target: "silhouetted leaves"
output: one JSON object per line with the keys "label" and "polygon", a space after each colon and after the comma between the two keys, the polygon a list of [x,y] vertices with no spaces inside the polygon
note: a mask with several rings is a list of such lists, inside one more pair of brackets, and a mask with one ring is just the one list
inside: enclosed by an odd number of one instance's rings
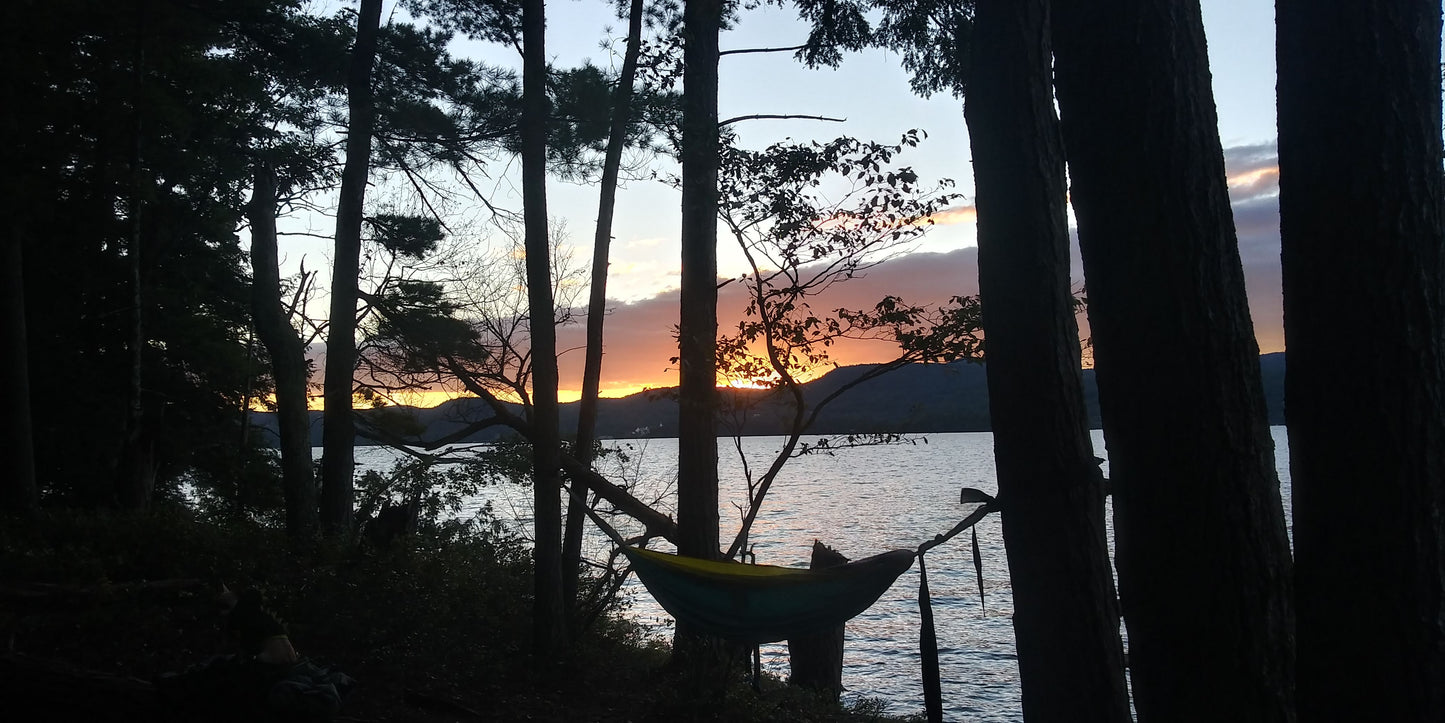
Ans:
{"label": "silhouetted leaves", "polygon": [[[894,156],[922,141],[922,131],[908,131],[895,146],[842,138],[825,143],[779,143],[757,152],[724,145],[719,183],[721,220],[743,252],[751,270],[731,282],[743,285],[749,293],[744,318],[731,333],[723,333],[717,343],[719,375],[735,382],[772,389],[788,411],[787,438],[769,466],[757,479],[747,472],[748,505],[740,508],[744,523],[728,552],[731,557],[745,546],[750,527],[773,480],[789,457],[841,447],[896,441],[892,436],[803,444],[800,439],[824,407],[851,388],[909,363],[950,361],[981,356],[980,319],[977,299],[956,297],[944,305],[910,305],[894,295],[885,296],[872,310],[818,310],[813,307],[830,289],[905,251],[933,225],[933,216],[958,199],[949,180],[925,187],[911,168],[893,165]],[[800,385],[831,364],[830,348],[841,339],[885,339],[897,344],[897,356],[868,370],[820,399],[806,401]],[[739,434],[759,396],[732,395],[739,408],[728,410]]]}
{"label": "silhouetted leaves", "polygon": [[391,253],[420,260],[435,250],[444,237],[440,222],[436,218],[400,214],[380,213],[367,219],[374,231],[373,239],[380,244]]}
{"label": "silhouetted leaves", "polygon": [[843,138],[826,143],[776,144],[758,152],[725,147],[720,181],[721,217],[750,262],[752,271],[736,280],[750,290],[745,319],[718,343],[720,363],[726,376],[756,385],[787,384],[829,362],[828,348],[841,338],[888,338],[900,345],[900,361],[950,361],[979,353],[977,300],[956,298],[947,306],[910,306],[894,295],[883,298],[871,311],[815,311],[811,303],[820,294],[905,250],[934,224],[932,217],[959,198],[947,180],[926,189],[911,168],[891,165],[896,154],[922,141],[921,131],[910,131],[894,146]]}

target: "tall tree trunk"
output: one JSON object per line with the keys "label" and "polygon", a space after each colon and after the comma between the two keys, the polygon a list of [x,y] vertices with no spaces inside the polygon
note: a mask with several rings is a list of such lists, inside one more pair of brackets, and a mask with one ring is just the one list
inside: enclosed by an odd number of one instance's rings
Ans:
{"label": "tall tree trunk", "polygon": [[0,379],[5,379],[9,394],[5,404],[4,421],[0,428],[0,458],[5,459],[7,468],[0,491],[0,511],[29,515],[39,510],[38,488],[36,481],[29,380],[29,350],[26,327],[22,237],[19,223],[13,218],[7,219],[9,234],[2,240],[4,256],[0,260],[0,345]]}
{"label": "tall tree trunk", "polygon": [[[682,198],[679,352],[678,551],[684,555],[707,559],[720,559],[719,534],[716,414],[717,246],[719,147],[717,102],[719,47],[722,7],[720,0],[686,0],[684,10],[684,78],[681,150]],[[715,648],[705,639],[679,622],[674,640],[674,657],[693,677],[693,687],[702,685],[717,672]]]}
{"label": "tall tree trunk", "polygon": [[679,426],[678,493],[679,553],[709,559],[719,558],[717,447],[715,424],[716,394],[717,223],[719,146],[718,141],[718,41],[723,5],[717,0],[686,0],[684,12],[684,83],[681,160],[682,170],[681,285],[679,336]]}
{"label": "tall tree trunk", "polygon": [[1030,721],[1129,721],[1130,717],[1117,603],[1105,535],[1102,479],[1093,454],[1083,396],[1079,340],[1070,286],[1063,144],[1053,107],[1047,0],[977,0],[975,10],[965,107],[977,189],[979,284],[987,346],[987,375],[1002,519],[1015,605],[1014,627],[1026,719]]}
{"label": "tall tree trunk", "polygon": [[533,388],[534,538],[535,588],[534,609],[534,638],[539,661],[549,662],[549,655],[563,643],[561,547],[560,450],[557,386],[558,376],[546,193],[546,123],[548,111],[546,93],[545,0],[527,0],[522,4],[523,62],[522,159],[526,266],[529,306]]}
{"label": "tall tree trunk", "polygon": [[345,163],[338,204],[324,379],[323,450],[320,522],[326,535],[349,534],[352,521],[354,490],[354,451],[355,433],[352,407],[356,356],[356,312],[364,200],[369,169],[375,113],[371,82],[381,10],[381,0],[361,0],[356,41],[351,56],[347,83],[349,118]]}
{"label": "tall tree trunk", "polygon": [[[626,133],[641,42],[644,0],[631,0],[627,42],[617,88],[614,90],[611,121],[600,186],[598,217],[595,234],[587,317],[587,347],[576,437],[576,457],[584,464],[592,463],[603,352],[603,338],[610,245],[621,158],[627,140]],[[574,633],[586,502],[580,485],[569,501],[564,538],[563,603],[568,619],[568,626]]]}
{"label": "tall tree trunk", "polygon": [[[30,397],[29,344],[27,332],[23,261],[27,224],[22,221],[21,210],[27,205],[30,182],[19,173],[9,173],[0,184],[0,207],[4,216],[4,236],[0,238],[0,317],[0,374],[11,391],[0,424],[0,457],[8,461],[9,470],[0,486],[0,510],[22,514],[33,514],[39,510],[39,501]],[[9,4],[3,10],[3,22],[7,29],[0,47],[0,61],[8,71],[0,74],[0,96],[9,100],[0,115],[0,133],[9,138],[20,138],[22,104],[18,100],[35,91],[32,82],[23,81],[17,70],[35,56],[24,51],[18,34],[26,31],[21,20],[28,9]],[[23,168],[34,164],[30,154],[11,144],[5,151],[6,165]]]}
{"label": "tall tree trunk", "polygon": [[1283,283],[1287,355],[1286,400],[1292,480],[1298,621],[1298,705],[1301,720],[1445,721],[1445,531],[1445,347],[1445,235],[1442,231],[1441,116],[1441,8],[1439,2],[1278,1],[1278,91]]}
{"label": "tall tree trunk", "polygon": [[293,537],[300,538],[314,534],[318,524],[317,494],[314,480],[307,400],[307,366],[302,342],[291,325],[281,300],[276,221],[277,194],[274,170],[264,163],[258,165],[254,174],[253,194],[247,209],[251,233],[252,291],[251,300],[253,320],[257,335],[268,351],[274,376],[283,490],[285,500],[287,532]]}
{"label": "tall tree trunk", "polygon": [[144,321],[141,263],[143,202],[140,198],[138,172],[130,205],[131,227],[127,252],[127,262],[130,286],[130,319],[128,345],[129,357],[126,399],[127,403],[121,453],[116,476],[116,499],[121,510],[140,511],[148,509],[153,496],[155,479],[154,434],[147,417],[144,383],[144,364],[146,341]]}
{"label": "tall tree trunk", "polygon": [[1053,5],[1056,82],[1089,298],[1089,312],[1103,425],[1110,457],[1120,593],[1127,627],[1134,700],[1140,720],[1220,720],[1281,721],[1293,719],[1293,630],[1289,552],[1262,389],[1259,363],[1229,203],[1198,0],[1110,0]]}
{"label": "tall tree trunk", "polygon": [[130,191],[128,210],[129,237],[126,252],[130,286],[130,332],[128,342],[129,357],[125,427],[116,479],[116,497],[120,508],[134,511],[148,509],[153,494],[155,477],[154,436],[146,416],[146,402],[143,382],[146,339],[144,321],[141,249],[144,232],[143,217],[145,213],[143,158],[143,110],[146,106],[143,94],[145,85],[147,2],[136,5],[131,97],[132,134],[129,163]]}

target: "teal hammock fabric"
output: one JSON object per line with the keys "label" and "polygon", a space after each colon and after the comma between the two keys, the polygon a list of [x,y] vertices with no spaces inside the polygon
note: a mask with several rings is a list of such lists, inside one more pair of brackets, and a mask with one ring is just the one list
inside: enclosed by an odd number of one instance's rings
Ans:
{"label": "teal hammock fabric", "polygon": [[914,561],[915,551],[897,550],[822,570],[806,570],[773,566],[710,561],[624,546],[634,572],[661,606],[676,619],[704,633],[751,644],[774,642],[798,637],[838,626],[870,607]]}

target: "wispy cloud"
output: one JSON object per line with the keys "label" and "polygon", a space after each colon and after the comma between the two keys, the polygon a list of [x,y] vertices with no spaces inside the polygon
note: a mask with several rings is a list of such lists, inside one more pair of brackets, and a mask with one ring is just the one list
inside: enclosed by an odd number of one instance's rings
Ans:
{"label": "wispy cloud", "polygon": [[1239,250],[1249,297],[1251,315],[1261,352],[1281,351],[1284,347],[1281,280],[1279,262],[1280,248],[1278,195],[1279,191],[1279,175],[1277,145],[1273,143],[1228,147],[1224,152],[1230,196]]}
{"label": "wispy cloud", "polygon": [[1268,143],[1234,146],[1223,149],[1224,157],[1228,175],[1243,174],[1265,168],[1277,168],[1278,156],[1277,143]]}
{"label": "wispy cloud", "polygon": [[966,204],[945,209],[932,215],[930,219],[937,225],[972,224],[977,222],[976,208],[971,204]]}
{"label": "wispy cloud", "polygon": [[1238,204],[1256,199],[1277,196],[1279,179],[1278,157],[1276,143],[1229,147],[1224,152],[1229,192],[1232,203]]}
{"label": "wispy cloud", "polygon": [[835,229],[853,229],[866,228],[872,231],[884,231],[906,227],[920,227],[945,226],[961,224],[972,224],[976,222],[976,211],[972,205],[961,205],[944,209],[929,215],[901,217],[890,219],[883,216],[861,217],[849,214],[842,214],[829,217],[814,225],[820,232]]}

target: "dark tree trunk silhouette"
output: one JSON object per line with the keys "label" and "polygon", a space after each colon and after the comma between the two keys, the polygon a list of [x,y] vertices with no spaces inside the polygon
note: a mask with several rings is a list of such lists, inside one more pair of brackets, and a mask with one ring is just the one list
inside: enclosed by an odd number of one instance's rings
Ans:
{"label": "dark tree trunk silhouette", "polygon": [[718,0],[687,0],[684,11],[684,82],[681,156],[682,170],[681,287],[679,335],[679,426],[678,495],[679,553],[708,559],[719,558],[717,447],[715,418],[716,400],[716,349],[718,181],[718,41],[723,7]]}
{"label": "dark tree trunk silhouette", "polygon": [[[719,40],[723,4],[718,0],[686,0],[684,10],[684,78],[681,141],[681,258],[679,342],[678,507],[678,553],[705,559],[720,559],[716,422],[717,243],[719,146],[717,109]],[[674,657],[694,678],[693,689],[717,679],[720,661],[712,642],[679,622],[674,639]]]}
{"label": "dark tree trunk silhouette", "polygon": [[1117,603],[1105,536],[1103,484],[1090,439],[1083,396],[1079,340],[1070,285],[1063,146],[1052,100],[1047,0],[977,0],[975,12],[965,107],[977,189],[979,284],[986,344],[988,388],[1003,525],[1014,597],[1014,625],[1025,716],[1028,721],[1129,721],[1130,717]]}
{"label": "dark tree trunk silhouette", "polygon": [[30,406],[29,355],[26,321],[22,239],[19,223],[7,218],[9,235],[2,241],[4,254],[0,261],[0,337],[0,379],[4,379],[9,392],[5,405],[4,421],[0,428],[0,454],[6,461],[5,481],[0,486],[0,511],[33,515],[39,508],[38,486],[36,482],[32,419]]}
{"label": "dark tree trunk silhouette", "polygon": [[1255,343],[1228,197],[1198,0],[1112,0],[1098,3],[1056,3],[1053,8],[1056,85],[1088,290],[1090,324],[1103,425],[1110,458],[1119,585],[1127,629],[1134,701],[1140,720],[1293,720],[1293,653],[1290,561]]}
{"label": "dark tree trunk silhouette", "polygon": [[129,166],[130,180],[128,206],[128,239],[126,257],[130,296],[128,349],[129,355],[124,432],[116,476],[116,499],[122,510],[143,510],[149,507],[154,490],[155,476],[154,431],[146,413],[147,400],[144,385],[146,336],[144,303],[145,297],[142,288],[142,251],[146,205],[144,188],[143,151],[145,125],[143,115],[146,104],[142,101],[145,85],[147,8],[141,4],[134,12],[134,47],[132,56],[131,129]]}
{"label": "dark tree trunk silhouette", "polygon": [[[789,684],[811,689],[834,700],[838,699],[843,691],[842,678],[845,632],[845,625],[840,624],[834,628],[787,640],[790,665]],[[847,564],[850,559],[815,539],[812,550],[809,569],[818,570]]]}
{"label": "dark tree trunk silhouette", "polygon": [[1279,0],[1277,25],[1280,193],[1285,331],[1287,347],[1286,403],[1292,480],[1298,623],[1298,704],[1300,720],[1445,721],[1445,594],[1442,590],[1442,500],[1445,496],[1445,243],[1442,231],[1441,116],[1441,8],[1439,2],[1360,2]]}
{"label": "dark tree trunk silhouette", "polygon": [[[596,436],[596,422],[603,352],[603,338],[610,245],[617,188],[630,113],[636,71],[641,45],[644,0],[630,0],[627,42],[617,87],[613,94],[612,113],[600,184],[598,216],[595,233],[587,316],[587,341],[581,398],[579,404],[575,456],[584,464],[591,464]],[[563,603],[569,617],[569,628],[574,628],[585,516],[585,492],[580,488],[569,500],[563,551]]]}
{"label": "dark tree trunk silhouette", "polygon": [[355,45],[352,51],[347,86],[349,114],[346,154],[338,205],[324,380],[323,453],[320,522],[327,535],[348,534],[351,526],[354,497],[354,450],[355,434],[352,405],[356,356],[356,310],[364,200],[369,170],[375,112],[371,77],[374,64],[382,0],[361,0]]}
{"label": "dark tree trunk silhouette", "polygon": [[307,397],[308,378],[304,347],[290,321],[281,299],[276,220],[277,193],[274,169],[262,163],[255,170],[252,197],[247,208],[251,237],[252,290],[251,301],[253,321],[258,337],[267,350],[274,378],[283,493],[285,499],[287,532],[294,537],[308,537],[316,531],[318,523],[317,495],[314,477]]}
{"label": "dark tree trunk silhouette", "polygon": [[[39,510],[34,442],[34,426],[30,398],[30,347],[27,333],[24,258],[26,226],[20,214],[29,199],[26,186],[34,184],[13,173],[0,191],[4,206],[4,235],[0,239],[0,315],[0,374],[11,391],[0,425],[0,454],[9,462],[9,472],[0,484],[0,510],[31,515]],[[32,87],[17,76],[30,60],[20,45],[7,35],[0,57],[8,70],[0,81],[0,93],[12,98],[19,97]],[[22,104],[12,103],[0,113],[0,132],[11,139],[21,137]],[[6,157],[12,165],[23,166],[32,162],[28,154],[14,153],[13,145]],[[12,24],[10,32],[24,32],[17,21],[24,13],[8,13],[5,19]]]}
{"label": "dark tree trunk silhouette", "polygon": [[546,194],[546,112],[545,0],[526,0],[522,6],[523,60],[522,161],[526,267],[529,306],[532,384],[535,597],[534,602],[534,638],[539,660],[543,660],[563,642],[561,547],[561,467],[557,391],[558,377]]}

